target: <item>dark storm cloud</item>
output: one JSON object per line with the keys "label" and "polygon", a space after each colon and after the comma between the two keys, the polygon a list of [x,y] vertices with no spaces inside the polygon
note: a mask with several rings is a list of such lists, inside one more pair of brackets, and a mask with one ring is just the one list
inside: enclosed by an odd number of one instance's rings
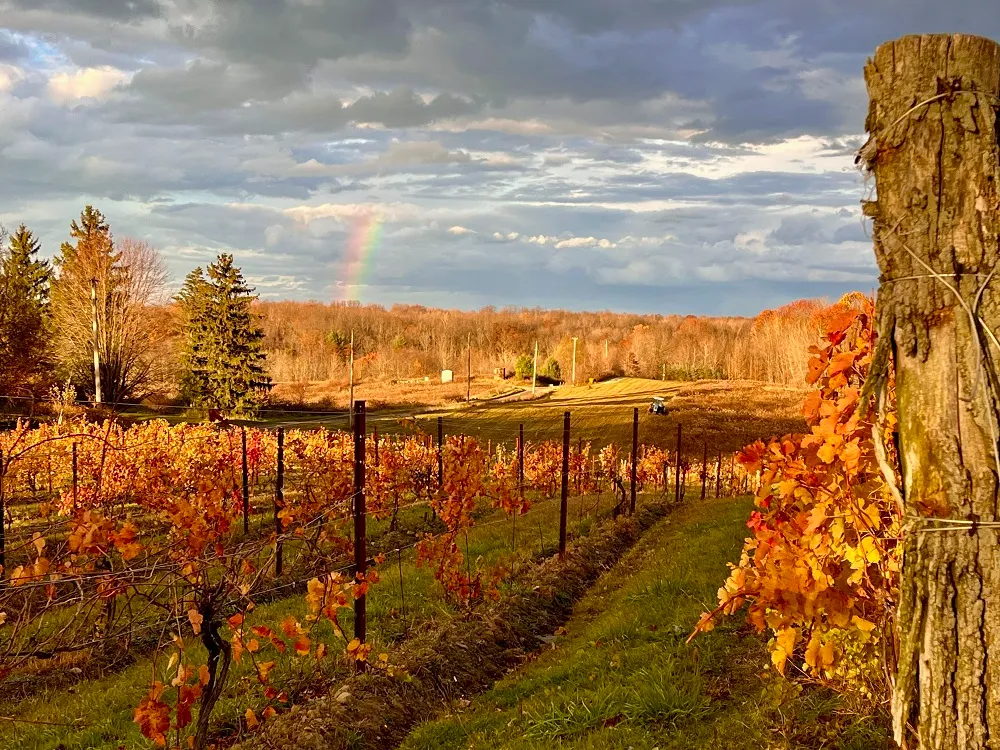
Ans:
{"label": "dark storm cloud", "polygon": [[331,93],[316,93],[306,89],[307,72],[297,66],[277,65],[265,71],[253,66],[213,63],[197,61],[182,70],[158,69],[140,71],[122,91],[122,98],[109,105],[111,115],[122,122],[173,123],[179,125],[197,125],[218,133],[248,133],[271,134],[294,132],[328,133],[342,129],[350,123],[375,124],[391,128],[420,127],[438,120],[473,113],[481,106],[475,102],[447,94],[439,94],[427,102],[411,90],[403,88],[362,96],[346,106],[341,96]]}

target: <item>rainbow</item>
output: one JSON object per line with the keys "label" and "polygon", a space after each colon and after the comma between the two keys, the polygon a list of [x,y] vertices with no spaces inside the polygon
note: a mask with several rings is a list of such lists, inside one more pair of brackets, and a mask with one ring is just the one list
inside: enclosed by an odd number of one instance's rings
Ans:
{"label": "rainbow", "polygon": [[372,212],[358,217],[351,231],[347,247],[342,260],[341,280],[336,285],[341,293],[341,301],[360,300],[360,290],[365,284],[365,278],[370,267],[373,254],[379,243],[381,237],[382,219]]}

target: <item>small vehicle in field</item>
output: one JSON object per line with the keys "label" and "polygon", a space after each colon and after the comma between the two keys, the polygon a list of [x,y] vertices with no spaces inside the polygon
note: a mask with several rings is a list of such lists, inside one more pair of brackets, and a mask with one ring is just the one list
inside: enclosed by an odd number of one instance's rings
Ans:
{"label": "small vehicle in field", "polygon": [[654,414],[665,415],[667,410],[665,398],[660,396],[653,397],[652,402],[648,408],[648,413]]}

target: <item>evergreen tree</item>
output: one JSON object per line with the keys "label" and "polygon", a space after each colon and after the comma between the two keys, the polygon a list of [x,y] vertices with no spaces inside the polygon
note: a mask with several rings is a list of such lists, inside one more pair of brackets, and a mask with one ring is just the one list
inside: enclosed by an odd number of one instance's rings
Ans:
{"label": "evergreen tree", "polygon": [[209,297],[209,285],[205,278],[202,268],[198,267],[188,274],[180,291],[176,297],[182,313],[181,323],[185,342],[181,363],[181,380],[180,385],[182,398],[191,403],[200,403],[204,394],[208,393],[208,377],[211,333],[208,307]]}
{"label": "evergreen tree", "polygon": [[109,225],[103,213],[88,204],[81,213],[79,222],[75,219],[71,221],[70,235],[73,242],[63,242],[56,263],[61,273],[72,273],[78,269],[73,266],[81,266],[88,262],[88,270],[112,269],[120,258],[115,253],[113,240]]}
{"label": "evergreen tree", "polygon": [[48,261],[38,259],[40,245],[33,233],[22,224],[10,238],[5,248],[0,241],[0,391],[14,395],[26,395],[35,394],[44,387],[50,367],[48,324],[49,287],[51,271]]}
{"label": "evergreen tree", "polygon": [[523,380],[532,376],[534,367],[534,361],[531,354],[522,354],[517,357],[515,368],[515,373],[516,377]]}
{"label": "evergreen tree", "polygon": [[264,366],[263,333],[250,306],[256,297],[229,254],[222,254],[207,270],[207,275],[199,268],[189,274],[177,299],[183,312],[186,341],[183,362],[182,388],[191,403],[217,408],[230,413],[247,414],[256,410],[270,386],[270,380]]}
{"label": "evergreen tree", "polygon": [[562,377],[561,372],[561,366],[556,358],[550,357],[546,362],[542,371],[542,374],[546,377],[554,381],[561,381]]}

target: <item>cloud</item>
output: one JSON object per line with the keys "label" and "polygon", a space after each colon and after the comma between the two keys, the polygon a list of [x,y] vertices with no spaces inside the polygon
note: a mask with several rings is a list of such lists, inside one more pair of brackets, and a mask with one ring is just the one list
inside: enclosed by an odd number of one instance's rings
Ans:
{"label": "cloud", "polygon": [[17,66],[5,63],[0,63],[0,93],[10,92],[18,82],[20,82],[25,76],[24,71]]}
{"label": "cloud", "polygon": [[418,216],[421,208],[412,204],[339,204],[325,203],[314,206],[297,206],[284,209],[281,213],[297,222],[304,225],[327,219],[343,224],[374,217],[384,221],[398,221]]}
{"label": "cloud", "polygon": [[28,220],[51,253],[66,236],[69,220],[88,202],[107,212],[117,233],[139,235],[164,250],[175,278],[219,252],[232,251],[268,295],[328,298],[353,224],[371,215],[383,219],[383,239],[365,293],[372,300],[611,306],[667,311],[751,311],[788,297],[869,285],[877,275],[857,205],[866,188],[852,167],[867,104],[860,71],[876,44],[901,32],[951,28],[1000,35],[1000,18],[985,0],[952,7],[926,0],[828,4],[782,0],[574,0],[370,0],[366,3],[306,0],[0,0],[0,154],[14,180],[0,181],[0,220],[9,225]]}
{"label": "cloud", "polygon": [[83,99],[100,99],[105,97],[117,86],[128,80],[129,76],[126,72],[107,66],[81,69],[76,71],[55,73],[49,79],[47,88],[50,96],[56,103],[67,104]]}

